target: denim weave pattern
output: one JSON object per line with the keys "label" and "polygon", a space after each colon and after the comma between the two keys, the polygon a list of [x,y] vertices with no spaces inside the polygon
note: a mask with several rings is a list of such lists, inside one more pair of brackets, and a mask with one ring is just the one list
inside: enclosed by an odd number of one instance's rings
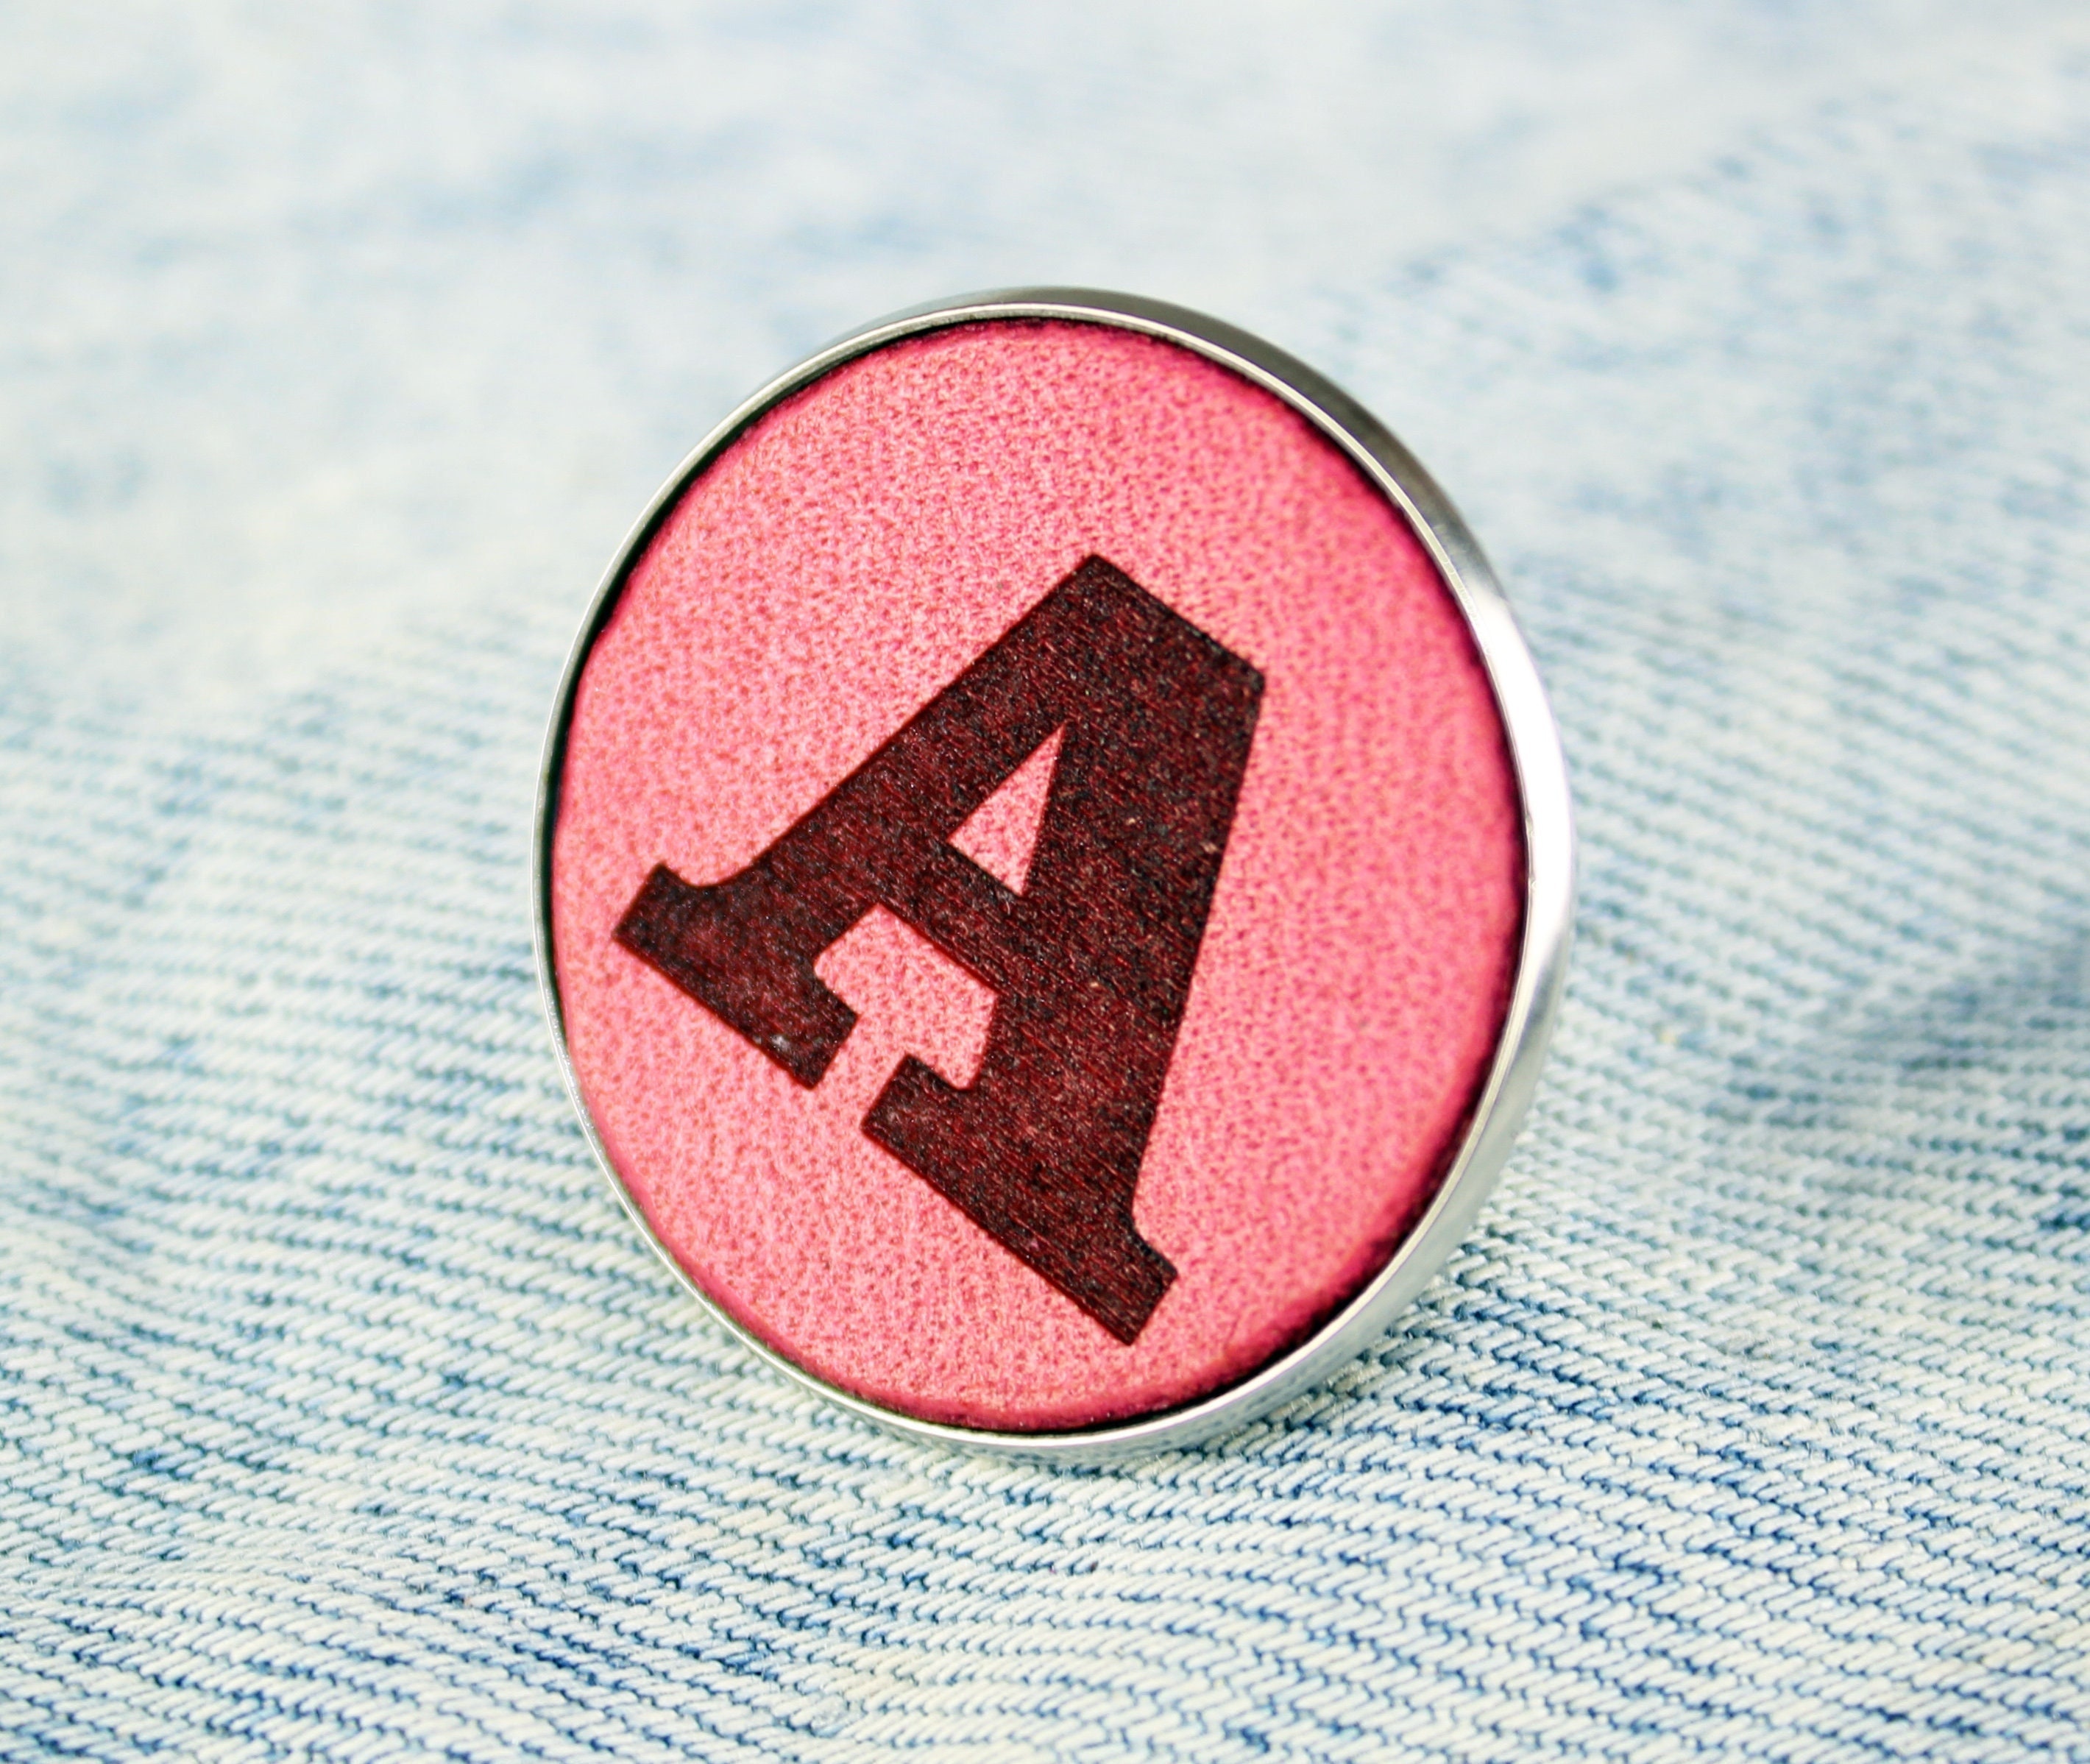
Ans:
{"label": "denim weave pattern", "polygon": [[[335,13],[295,26],[230,10],[148,18],[90,54],[51,14],[11,15],[4,232],[10,404],[0,493],[0,1757],[945,1759],[2090,1758],[2090,42],[2064,6],[1997,6],[1976,28],[1937,8],[1597,6],[1581,28],[1647,64],[1659,140],[1603,147],[1568,89],[1604,63],[1507,2],[1312,14],[1293,28],[1326,90],[1296,92],[1266,22],[1182,46],[1142,7],[989,22],[922,8]],[[529,953],[528,825],[543,716],[595,571],[673,457],[742,392],[827,333],[908,299],[1047,275],[1184,298],[1262,329],[1348,385],[1423,454],[1492,549],[1550,686],[1578,789],[1584,889],[1570,995],[1531,1122],[1483,1223],[1399,1329],[1323,1390],[1216,1446],[1108,1470],[1047,1471],[941,1455],[871,1432],[768,1375],[703,1320],[622,1219],[558,1089]],[[1383,94],[1456,53],[1501,71],[1486,128],[1443,161],[1374,119]],[[1116,118],[1124,177],[1078,117]]]}

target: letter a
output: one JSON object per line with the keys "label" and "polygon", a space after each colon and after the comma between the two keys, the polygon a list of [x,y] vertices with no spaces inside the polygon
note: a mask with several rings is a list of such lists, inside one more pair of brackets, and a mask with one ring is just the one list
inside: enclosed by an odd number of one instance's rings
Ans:
{"label": "letter a", "polygon": [[[616,928],[617,941],[649,963],[806,1087],[816,1086],[854,1026],[857,1013],[815,975],[816,959],[875,906],[897,915],[996,992],[996,1001],[977,1076],[959,1089],[912,1055],[901,1062],[865,1116],[865,1132],[1125,1344],[1137,1338],[1176,1272],[1134,1228],[1132,1198],[1174,1047],[1246,765],[1262,689],[1262,675],[1100,557],[1090,557],[746,869],[706,887],[656,867]],[[1063,741],[1024,889],[1013,892],[948,841],[966,820],[1056,730]]]}

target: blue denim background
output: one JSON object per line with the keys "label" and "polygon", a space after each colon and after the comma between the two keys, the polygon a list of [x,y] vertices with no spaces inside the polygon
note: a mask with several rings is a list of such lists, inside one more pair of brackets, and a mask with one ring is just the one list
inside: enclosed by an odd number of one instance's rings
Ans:
{"label": "blue denim background", "polygon": [[[1413,3],[1379,8],[571,5],[0,9],[0,1756],[1116,1759],[2090,1756],[2090,708],[2084,618],[2090,608],[2090,23],[2074,4]],[[561,1098],[531,975],[525,857],[537,744],[560,660],[602,563],[673,461],[740,394],[831,332],[931,294],[1040,278],[1136,287],[1247,323],[1336,375],[1421,452],[1494,551],[1551,686],[1579,789],[1585,878],[1576,965],[1547,1081],[1496,1203],[1405,1324],[1325,1391],[1222,1445],[1112,1471],[1055,1473],[948,1457],[879,1437],[786,1388],[698,1318],[617,1212]]]}

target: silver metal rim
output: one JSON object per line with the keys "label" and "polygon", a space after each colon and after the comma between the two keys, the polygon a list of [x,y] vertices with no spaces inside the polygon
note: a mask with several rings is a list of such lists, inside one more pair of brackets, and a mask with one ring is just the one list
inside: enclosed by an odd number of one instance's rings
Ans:
{"label": "silver metal rim", "polygon": [[[898,1435],[957,1449],[1062,1463],[1096,1464],[1196,1444],[1240,1428],[1324,1380],[1383,1335],[1469,1234],[1507,1159],[1533,1094],[1565,979],[1574,906],[1576,850],[1565,759],[1539,675],[1485,555],[1445,494],[1392,434],[1339,387],[1288,354],[1226,323],[1170,303],[1100,290],[1043,287],[994,291],[910,308],[842,337],[779,376],[736,409],[682,462],[625,540],[603,580],[566,665],[546,739],[539,783],[534,848],[535,948],[543,1000],[565,1084],[596,1160],[626,1213],[680,1283],[716,1321],[768,1366],[850,1413]],[[1236,1383],[1183,1407],[1075,1431],[1001,1432],[925,1421],[878,1405],[811,1375],[733,1319],[679,1265],[624,1187],[581,1094],[566,1039],[551,940],[550,861],[566,738],[578,678],[636,561],[690,484],[768,410],[844,363],[910,337],[969,322],[1048,319],[1106,325],[1163,338],[1223,365],[1280,398],[1342,449],[1407,518],[1463,610],[1494,687],[1522,794],[1528,875],[1522,953],[1496,1056],[1456,1153],[1426,1211],[1375,1277],[1309,1338]]]}

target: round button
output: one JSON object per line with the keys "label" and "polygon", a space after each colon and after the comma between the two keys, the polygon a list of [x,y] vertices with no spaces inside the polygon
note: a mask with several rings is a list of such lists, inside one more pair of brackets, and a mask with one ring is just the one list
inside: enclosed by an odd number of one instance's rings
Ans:
{"label": "round button", "polygon": [[681,470],[614,566],[569,671],[549,744],[540,841],[540,956],[570,1079],[603,1164],[664,1256],[717,1314],[772,1360],[875,1419],[964,1441],[1088,1455],[1207,1434],[1282,1399],[1382,1330],[1466,1228],[1526,1101],[1563,961],[1572,867],[1564,773],[1537,678],[1477,549],[1421,471],[1357,407],[1299,364],[1211,320],[1129,298],[1040,290],[923,308],[847,338],[753,399]]}

